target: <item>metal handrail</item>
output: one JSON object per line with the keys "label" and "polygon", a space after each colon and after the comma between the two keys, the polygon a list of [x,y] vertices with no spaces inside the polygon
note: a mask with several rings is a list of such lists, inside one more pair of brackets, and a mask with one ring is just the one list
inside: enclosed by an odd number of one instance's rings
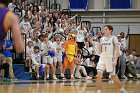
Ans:
{"label": "metal handrail", "polygon": [[59,9],[60,12],[61,6],[61,5],[57,3],[55,3],[51,5],[51,9],[55,10]]}
{"label": "metal handrail", "polygon": [[91,28],[91,22],[89,21],[82,21],[82,23],[83,23],[89,27],[90,30]]}
{"label": "metal handrail", "polygon": [[97,31],[93,33],[97,34],[98,31],[101,31],[101,27],[92,27],[92,30],[90,31],[94,31],[95,28],[96,30]]}
{"label": "metal handrail", "polygon": [[74,18],[74,24],[75,22],[77,26],[77,23],[80,23],[81,21],[81,17],[82,16],[78,15]]}
{"label": "metal handrail", "polygon": [[65,14],[67,14],[70,18],[71,16],[71,10],[69,9],[63,9],[62,11],[62,15]]}

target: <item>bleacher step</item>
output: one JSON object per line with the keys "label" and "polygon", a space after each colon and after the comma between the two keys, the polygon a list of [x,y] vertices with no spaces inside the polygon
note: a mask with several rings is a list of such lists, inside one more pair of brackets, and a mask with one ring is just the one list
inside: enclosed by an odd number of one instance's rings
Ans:
{"label": "bleacher step", "polygon": [[13,68],[14,74],[17,79],[26,80],[32,80],[32,73],[27,73],[23,71],[25,71],[24,68],[24,64],[13,64]]}

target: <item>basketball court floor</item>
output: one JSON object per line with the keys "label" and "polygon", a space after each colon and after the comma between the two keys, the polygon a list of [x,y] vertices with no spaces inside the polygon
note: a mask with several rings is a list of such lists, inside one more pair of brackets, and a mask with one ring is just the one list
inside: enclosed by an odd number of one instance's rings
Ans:
{"label": "basketball court floor", "polygon": [[[4,82],[0,81],[0,93],[96,93],[95,82],[96,81],[95,79],[89,80],[82,79],[80,80],[75,79],[73,80],[68,79],[66,80],[21,80],[13,81],[9,83]],[[140,80],[121,80],[123,84],[123,85],[128,91],[128,93],[140,93]],[[118,89],[116,87],[111,80],[107,79],[103,79],[102,81],[104,82],[102,83],[103,89],[103,93],[120,93]]]}

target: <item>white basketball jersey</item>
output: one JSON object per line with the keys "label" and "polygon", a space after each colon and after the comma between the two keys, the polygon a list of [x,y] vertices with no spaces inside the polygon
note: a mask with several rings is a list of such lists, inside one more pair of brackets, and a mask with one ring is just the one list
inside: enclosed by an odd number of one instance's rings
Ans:
{"label": "white basketball jersey", "polygon": [[118,43],[118,39],[114,36],[111,35],[110,37],[103,36],[100,41],[100,42],[102,46],[102,52],[100,56],[100,57],[107,58],[114,58],[115,54],[115,49],[114,44]]}

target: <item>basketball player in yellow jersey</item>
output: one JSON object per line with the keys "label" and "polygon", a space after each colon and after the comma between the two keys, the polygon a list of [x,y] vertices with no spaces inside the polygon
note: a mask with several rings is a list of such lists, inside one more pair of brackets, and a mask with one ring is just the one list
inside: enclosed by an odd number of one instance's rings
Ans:
{"label": "basketball player in yellow jersey", "polygon": [[4,40],[6,37],[9,30],[12,32],[12,38],[15,45],[16,51],[19,53],[23,52],[24,47],[22,38],[21,37],[20,29],[19,26],[19,22],[18,18],[13,12],[9,11],[6,7],[8,3],[9,0],[0,0],[0,47],[1,49],[4,44]]}

